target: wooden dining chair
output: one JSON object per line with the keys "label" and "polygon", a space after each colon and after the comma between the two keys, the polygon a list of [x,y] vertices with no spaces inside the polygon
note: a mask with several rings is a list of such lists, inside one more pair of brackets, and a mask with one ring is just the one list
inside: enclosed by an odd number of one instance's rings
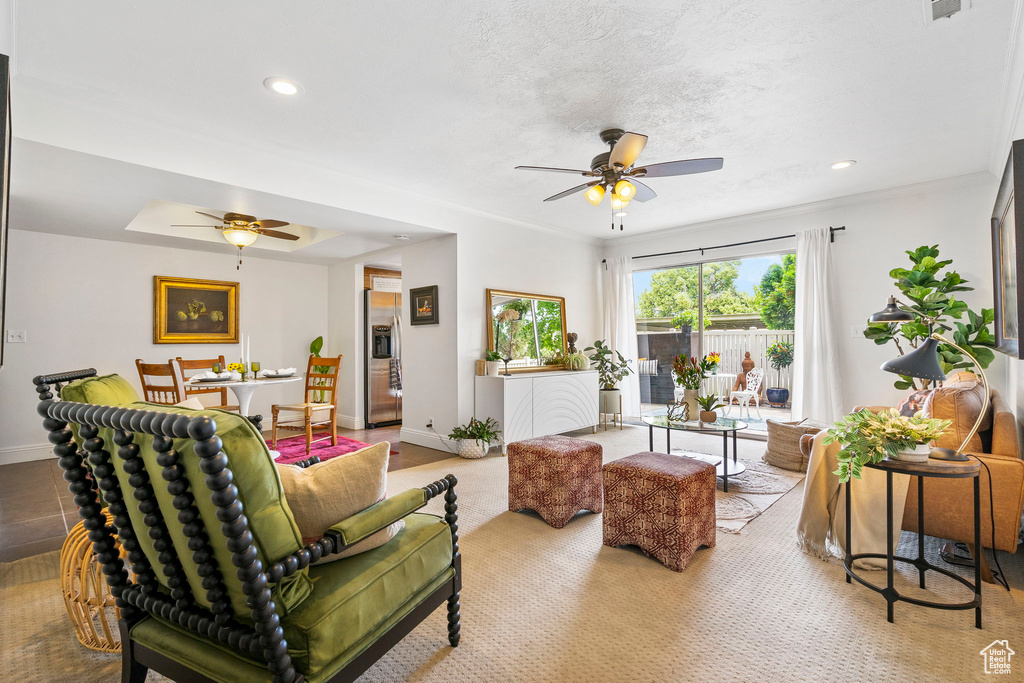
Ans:
{"label": "wooden dining chair", "polygon": [[[311,354],[308,361],[305,384],[304,403],[272,405],[272,443],[271,448],[276,450],[277,445],[278,429],[304,431],[306,439],[305,452],[308,457],[312,443],[330,438],[332,447],[337,445],[337,384],[342,356],[326,358],[318,357]],[[314,427],[328,427],[331,435],[313,441]],[[280,422],[279,418],[284,412],[284,419],[294,422]]]}
{"label": "wooden dining chair", "polygon": [[219,404],[206,407],[230,411],[239,411],[239,405],[228,405],[227,387],[203,387],[199,385],[192,385],[188,383],[188,379],[199,371],[210,371],[214,363],[219,363],[222,371],[226,369],[225,357],[222,355],[217,358],[209,359],[188,360],[177,356],[176,361],[181,372],[182,382],[186,398],[193,396],[205,394],[219,394]]}
{"label": "wooden dining chair", "polygon": [[[135,359],[143,391],[143,400],[154,403],[173,405],[184,400],[185,391],[179,374],[175,367],[175,361],[170,359],[165,363],[145,363],[140,359]],[[163,383],[151,383],[151,379],[156,379]]]}

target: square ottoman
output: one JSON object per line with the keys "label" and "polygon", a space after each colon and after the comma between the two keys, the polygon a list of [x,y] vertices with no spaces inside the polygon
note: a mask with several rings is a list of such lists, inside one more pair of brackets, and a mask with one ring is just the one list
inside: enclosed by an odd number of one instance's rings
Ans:
{"label": "square ottoman", "polygon": [[714,547],[716,543],[716,510],[715,506],[716,476],[715,467],[699,460],[661,453],[643,452],[609,463],[603,467],[604,493],[603,543],[608,546],[635,545],[678,573],[684,570],[695,550],[702,545]]}
{"label": "square ottoman", "polygon": [[579,511],[584,510],[600,513],[603,509],[602,488],[603,447],[595,442],[562,436],[546,436],[512,443],[508,447],[509,486],[508,491],[509,510],[533,509],[552,527],[561,528]]}

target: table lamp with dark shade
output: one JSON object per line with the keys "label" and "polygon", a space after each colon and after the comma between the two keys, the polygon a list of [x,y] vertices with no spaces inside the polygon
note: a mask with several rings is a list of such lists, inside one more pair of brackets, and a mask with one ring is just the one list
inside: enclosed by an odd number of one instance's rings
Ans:
{"label": "table lamp with dark shade", "polygon": [[[952,461],[965,461],[969,458],[961,452],[966,449],[971,439],[977,432],[988,410],[990,400],[988,382],[983,370],[976,359],[962,348],[937,333],[931,333],[919,347],[908,353],[884,363],[880,369],[899,375],[932,381],[943,381],[945,376],[938,358],[939,342],[950,345],[973,362],[983,383],[984,391],[983,407],[973,427],[958,450],[934,447],[929,455],[932,459]],[[886,307],[869,318],[870,323],[912,322],[918,317],[911,312],[899,308],[895,297],[890,296]],[[933,325],[947,330],[951,328],[933,320],[928,321]]]}

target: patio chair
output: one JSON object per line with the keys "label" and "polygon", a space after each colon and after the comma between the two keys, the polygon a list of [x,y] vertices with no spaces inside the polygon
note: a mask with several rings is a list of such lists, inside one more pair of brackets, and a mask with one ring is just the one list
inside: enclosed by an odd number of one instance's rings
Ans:
{"label": "patio chair", "polygon": [[759,420],[763,419],[759,411],[760,386],[764,375],[764,369],[755,367],[746,373],[746,390],[732,391],[727,405],[726,416],[731,413],[733,399],[738,401],[740,417],[743,418],[743,407],[747,407],[747,418],[750,418],[750,402],[753,401],[757,415]]}

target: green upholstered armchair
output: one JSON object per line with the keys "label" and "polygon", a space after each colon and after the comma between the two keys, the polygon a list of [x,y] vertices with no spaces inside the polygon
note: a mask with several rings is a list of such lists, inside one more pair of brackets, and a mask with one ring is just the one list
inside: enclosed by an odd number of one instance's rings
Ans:
{"label": "green upholstered armchair", "polygon": [[[40,391],[39,411],[121,613],[123,682],[140,683],[150,668],[177,681],[317,682],[354,680],[441,604],[447,602],[449,644],[457,646],[460,635],[459,595],[461,578],[454,476],[393,496],[342,522],[313,543],[303,546],[266,445],[252,423],[237,414],[143,403],[121,406],[55,400],[48,388]],[[341,551],[403,517],[406,528],[379,548],[325,564],[310,565],[320,558]],[[434,497],[444,494],[445,518],[415,512]],[[36,378],[40,389],[74,373]],[[127,552],[129,567],[115,550],[115,535]],[[109,525],[101,508],[100,492],[114,521]]]}

